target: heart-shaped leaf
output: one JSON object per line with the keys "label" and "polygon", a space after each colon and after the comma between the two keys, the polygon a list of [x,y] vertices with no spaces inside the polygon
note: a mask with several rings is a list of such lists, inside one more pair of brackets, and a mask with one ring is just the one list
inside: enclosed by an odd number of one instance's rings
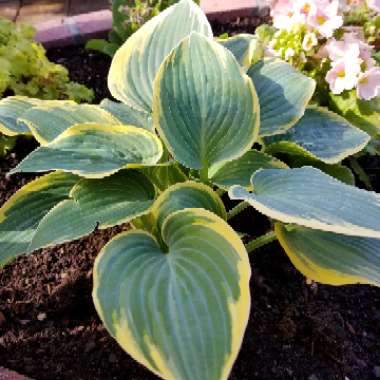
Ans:
{"label": "heart-shaped leaf", "polygon": [[277,168],[287,168],[287,165],[279,160],[265,153],[254,150],[250,150],[237,159],[221,164],[223,165],[213,167],[209,174],[212,183],[222,188],[227,190],[234,185],[240,185],[249,188],[250,186],[250,180],[254,172],[260,169]]}
{"label": "heart-shaped leaf", "polygon": [[31,250],[77,239],[90,233],[97,228],[103,229],[130,221],[134,218],[148,212],[155,198],[155,190],[151,182],[141,173],[131,170],[123,170],[107,178],[99,179],[82,179],[74,186],[70,193],[70,199],[61,202],[49,212],[40,222],[30,246]]}
{"label": "heart-shaped leaf", "polygon": [[92,123],[110,125],[119,125],[124,123],[114,117],[109,113],[98,106],[86,104],[81,105],[77,104],[69,104],[65,101],[56,102],[54,103],[47,102],[31,108],[21,115],[18,119],[18,125],[24,125],[31,131],[38,142],[42,144],[46,144],[50,142],[66,130],[76,124]]}
{"label": "heart-shaped leaf", "polygon": [[241,66],[247,69],[256,61],[262,57],[264,51],[256,36],[251,34],[239,34],[232,37],[225,39],[221,39],[217,41],[226,48],[231,51]]}
{"label": "heart-shaped leaf", "polygon": [[122,124],[135,126],[143,128],[153,132],[154,130],[151,115],[145,112],[137,110],[127,105],[127,104],[115,102],[108,99],[103,99],[100,104],[100,107],[104,109],[110,113],[119,120]]}
{"label": "heart-shaped leaf", "polygon": [[290,128],[303,116],[305,109],[311,98],[315,89],[315,81],[299,72],[289,64],[283,61],[277,60],[264,60],[257,63],[250,68],[247,73],[254,83],[260,103],[260,136],[269,136],[283,133]]}
{"label": "heart-shaped leaf", "polygon": [[37,172],[53,170],[62,170],[74,173],[87,178],[102,178],[117,172],[121,169],[132,166],[136,167],[156,164],[162,155],[163,147],[156,135],[144,129],[130,126],[118,125],[77,124],[68,129],[46,146],[41,146],[29,155],[14,169],[9,173],[24,172]]}
{"label": "heart-shaped leaf", "polygon": [[281,152],[286,153],[301,153],[306,154],[327,164],[334,164],[338,163],[347,157],[360,151],[366,146],[370,139],[369,135],[349,123],[342,117],[326,109],[318,107],[308,107],[303,117],[290,129],[285,134],[277,135],[264,140],[269,145],[265,150],[271,153]]}
{"label": "heart-shaped leaf", "polygon": [[155,81],[153,120],[156,128],[172,155],[185,166],[189,168],[206,170],[215,164],[237,158],[250,149],[257,136],[259,127],[259,107],[255,91],[250,80],[241,70],[231,53],[219,44],[197,33],[193,33],[182,41],[178,47],[174,49],[161,67]]}
{"label": "heart-shaped leaf", "polygon": [[158,197],[153,206],[151,211],[152,215],[157,222],[158,231],[160,230],[167,217],[177,211],[188,208],[203,208],[214,213],[226,221],[227,217],[227,214],[223,203],[218,195],[210,187],[198,182],[188,181],[187,182],[179,183],[170,187]]}
{"label": "heart-shaped leaf", "polygon": [[30,252],[29,247],[39,223],[48,212],[57,204],[68,197],[71,189],[79,179],[78,177],[68,173],[56,172],[41,177],[29,183],[16,192],[0,209],[0,266],[4,265],[11,260],[23,253]]}
{"label": "heart-shaped leaf", "polygon": [[355,284],[359,283],[380,286],[380,239],[341,235],[329,232],[314,230],[303,227],[295,226],[285,226],[278,223],[275,228],[278,239],[292,262],[298,270],[308,278],[321,283],[333,285],[338,285]]}
{"label": "heart-shaped leaf", "polygon": [[118,236],[105,246],[95,262],[93,299],[97,310],[108,331],[133,358],[164,379],[189,380],[226,380],[239,350],[248,319],[250,304],[249,286],[250,266],[245,248],[238,236],[225,222],[213,213],[200,209],[189,209],[173,213],[165,222],[161,232],[168,251],[163,251],[151,235],[143,231],[132,231]]}
{"label": "heart-shaped leaf", "polygon": [[348,235],[367,237],[380,238],[380,195],[375,193],[344,184],[317,169],[309,167],[283,170],[275,169],[263,169],[256,172],[252,178],[253,193],[249,193],[245,188],[238,186],[232,187],[229,192],[231,198],[245,200],[262,213],[281,222],[298,224],[306,227]]}
{"label": "heart-shaped leaf", "polygon": [[112,61],[108,79],[108,86],[113,97],[134,108],[150,113],[152,108],[153,81],[161,64],[172,49],[176,47],[181,40],[193,31],[201,33],[210,38],[212,37],[212,31],[206,17],[200,8],[191,0],[181,0],[144,24],[139,30],[132,35],[116,53]]}

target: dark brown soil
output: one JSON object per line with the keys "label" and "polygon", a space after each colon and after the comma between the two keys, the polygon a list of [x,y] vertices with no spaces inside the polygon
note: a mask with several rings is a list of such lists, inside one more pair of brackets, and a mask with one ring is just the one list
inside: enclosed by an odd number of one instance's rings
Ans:
{"label": "dark brown soil", "polygon": [[[252,302],[251,316],[242,349],[231,376],[231,380],[305,379],[310,380],[372,380],[380,377],[380,290],[367,286],[336,287],[306,284],[304,279],[293,267],[280,247],[275,242],[251,255],[253,277],[251,282]],[[124,353],[102,327],[91,302],[92,266],[98,251],[111,237],[128,227],[124,226],[104,231],[97,231],[87,238],[51,249],[46,249],[20,259],[0,270],[0,364],[38,380],[148,380],[156,378]],[[71,68],[72,78],[95,88],[98,101],[108,95],[104,80],[110,60],[99,54],[89,54],[79,47],[50,52],[50,57]],[[0,160],[0,205],[18,188],[33,177],[22,175],[6,178],[5,173],[35,146],[31,140],[20,140],[14,152]],[[268,222],[251,208],[232,221],[235,228],[247,232],[264,233],[268,227]],[[377,161],[371,169],[376,171],[379,165]]]}

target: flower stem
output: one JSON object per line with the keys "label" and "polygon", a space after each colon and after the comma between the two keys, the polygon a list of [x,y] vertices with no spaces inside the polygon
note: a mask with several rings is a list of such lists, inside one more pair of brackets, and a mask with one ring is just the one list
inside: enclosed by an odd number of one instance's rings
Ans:
{"label": "flower stem", "polygon": [[236,216],[237,215],[249,206],[249,203],[245,201],[242,201],[228,212],[228,215],[227,220],[229,220]]}
{"label": "flower stem", "polygon": [[250,253],[255,250],[259,248],[276,240],[277,240],[277,237],[274,231],[271,231],[266,234],[259,237],[251,241],[245,246],[248,253]]}

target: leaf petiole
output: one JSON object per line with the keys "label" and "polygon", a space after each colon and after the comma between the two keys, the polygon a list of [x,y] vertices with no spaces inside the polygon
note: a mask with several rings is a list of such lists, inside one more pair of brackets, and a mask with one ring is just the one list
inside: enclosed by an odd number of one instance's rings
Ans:
{"label": "leaf petiole", "polygon": [[247,208],[249,205],[249,203],[245,201],[242,201],[228,212],[228,215],[227,220],[229,220],[231,219]]}
{"label": "leaf petiole", "polygon": [[247,244],[245,246],[248,253],[250,253],[259,248],[276,240],[277,240],[277,237],[274,231],[271,231],[266,234],[254,239]]}

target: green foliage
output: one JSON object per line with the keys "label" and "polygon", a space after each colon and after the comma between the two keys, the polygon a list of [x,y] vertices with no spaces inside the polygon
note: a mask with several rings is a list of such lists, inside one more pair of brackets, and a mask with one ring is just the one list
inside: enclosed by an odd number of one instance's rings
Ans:
{"label": "green foliage", "polygon": [[32,26],[24,25],[17,26],[10,21],[0,17],[0,97],[7,91],[7,94],[12,93],[16,95],[23,95],[43,99],[70,99],[79,102],[92,100],[93,92],[84,86],[74,82],[70,82],[68,72],[63,66],[50,62],[46,56],[44,48],[34,40],[35,30]]}
{"label": "green foliage", "polygon": [[[112,29],[108,37],[108,41],[104,39],[95,39],[89,40],[86,44],[86,48],[90,50],[95,50],[112,57],[123,43],[146,22],[170,6],[176,3],[179,0],[112,0]],[[199,5],[200,0],[193,0]]]}
{"label": "green foliage", "polygon": [[348,26],[356,25],[360,26],[365,24],[369,20],[368,9],[364,1],[363,0],[363,4],[355,6],[352,6],[349,12],[345,13],[344,18],[344,24]]}
{"label": "green foliage", "polygon": [[[380,195],[354,187],[352,174],[341,161],[365,147],[370,137],[333,112],[308,105],[316,84],[286,62],[261,60],[256,63],[240,57],[250,57],[251,37],[244,35],[226,43],[213,39],[205,14],[190,0],[182,0],[154,18],[127,40],[114,56],[108,79],[110,91],[122,104],[104,100],[99,106],[71,105],[64,101],[33,103],[22,109],[25,99],[18,98],[0,103],[3,127],[14,133],[31,133],[43,144],[23,160],[13,172],[54,172],[44,175],[20,189],[0,208],[0,263],[4,264],[24,253],[85,236],[94,230],[131,222],[131,230],[115,237],[102,249],[95,263],[93,297],[96,309],[107,330],[130,355],[160,377],[169,380],[227,380],[240,348],[250,311],[249,279],[251,274],[248,252],[277,238],[295,266],[310,279],[333,285],[360,283],[380,285]],[[249,205],[267,216],[275,228],[246,246],[227,221]],[[227,213],[219,194],[224,192],[241,203]],[[287,164],[276,158],[277,154],[284,156]],[[53,133],[47,133],[49,125],[53,125]]]}
{"label": "green foliage", "polygon": [[15,138],[2,135],[0,135],[0,157],[2,157],[3,156],[13,148],[15,144]]}

